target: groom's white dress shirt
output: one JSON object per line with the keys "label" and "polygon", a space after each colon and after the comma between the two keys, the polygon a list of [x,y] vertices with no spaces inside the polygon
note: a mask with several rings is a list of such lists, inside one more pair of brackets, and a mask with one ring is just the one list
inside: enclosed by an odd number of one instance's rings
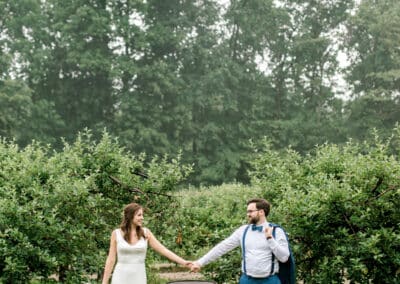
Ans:
{"label": "groom's white dress shirt", "polygon": [[[257,231],[253,231],[251,225],[246,234],[245,241],[245,253],[246,271],[244,271],[244,262],[242,258],[242,272],[252,277],[261,278],[270,276],[271,272],[271,268],[272,252],[275,256],[274,274],[278,272],[279,269],[278,260],[282,262],[286,262],[290,254],[287,240],[285,234],[281,228],[276,228],[275,237],[267,240],[264,231],[269,224],[268,222],[261,224],[263,228],[262,232]],[[205,255],[197,261],[201,266],[205,265],[237,247],[242,245],[242,240],[245,230],[248,225],[244,225],[239,228],[229,237],[218,244]],[[243,246],[242,248],[242,255],[243,253]]]}

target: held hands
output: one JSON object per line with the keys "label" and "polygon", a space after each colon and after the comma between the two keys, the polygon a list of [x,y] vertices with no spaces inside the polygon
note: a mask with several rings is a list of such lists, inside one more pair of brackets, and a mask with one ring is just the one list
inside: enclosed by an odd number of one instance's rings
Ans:
{"label": "held hands", "polygon": [[191,272],[196,272],[196,273],[200,271],[201,269],[201,267],[199,263],[195,261],[193,262],[192,263],[192,264],[190,268]]}
{"label": "held hands", "polygon": [[183,264],[183,265],[189,269],[191,269],[191,268],[193,264],[193,263],[194,262],[185,260]]}
{"label": "held hands", "polygon": [[182,264],[184,266],[188,268],[192,272],[199,272],[201,268],[200,264],[198,262],[194,261],[189,261],[185,260]]}

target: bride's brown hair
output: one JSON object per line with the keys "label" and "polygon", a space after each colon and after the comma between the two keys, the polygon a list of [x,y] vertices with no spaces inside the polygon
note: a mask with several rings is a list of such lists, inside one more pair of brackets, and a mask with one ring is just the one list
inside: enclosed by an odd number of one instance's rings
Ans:
{"label": "bride's brown hair", "polygon": [[[140,209],[143,209],[142,206],[136,203],[131,203],[127,205],[126,205],[123,211],[123,218],[120,227],[124,234],[123,235],[124,239],[129,243],[130,243],[130,239],[132,227],[132,223],[135,216]],[[136,229],[136,234],[138,238],[138,240],[142,238],[146,238],[143,228],[141,226],[137,226]]]}

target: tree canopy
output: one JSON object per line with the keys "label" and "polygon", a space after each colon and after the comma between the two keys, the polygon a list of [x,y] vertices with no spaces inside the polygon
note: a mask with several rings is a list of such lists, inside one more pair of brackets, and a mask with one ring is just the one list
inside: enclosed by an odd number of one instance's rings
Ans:
{"label": "tree canopy", "polygon": [[[0,6],[3,15],[0,21],[0,136],[15,139],[20,146],[27,145],[33,140],[49,143],[58,149],[63,147],[61,137],[71,142],[79,131],[89,127],[97,138],[105,127],[128,149],[136,153],[145,152],[151,155],[175,154],[182,150],[183,161],[194,165],[194,172],[188,182],[196,184],[217,184],[228,181],[249,182],[247,158],[252,154],[247,142],[268,136],[276,150],[289,146],[303,154],[323,142],[344,143],[349,138],[363,140],[373,128],[377,128],[385,137],[400,118],[399,108],[399,2],[394,0],[364,1],[333,0],[329,1],[273,0],[189,1],[134,0],[120,1],[18,1],[0,0]],[[350,64],[344,69],[338,60],[338,53],[345,55]],[[348,92],[343,94],[339,78],[343,78]]]}

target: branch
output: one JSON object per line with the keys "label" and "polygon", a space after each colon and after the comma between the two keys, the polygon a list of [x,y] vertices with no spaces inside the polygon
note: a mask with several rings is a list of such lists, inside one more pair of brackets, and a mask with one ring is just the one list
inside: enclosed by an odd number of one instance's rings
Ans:
{"label": "branch", "polygon": [[391,186],[389,186],[388,189],[373,197],[365,201],[364,204],[368,204],[372,201],[377,199],[381,197],[385,194],[393,190],[398,189],[393,185]]}
{"label": "branch", "polygon": [[372,193],[376,194],[375,193],[379,187],[382,183],[383,181],[383,177],[379,177],[377,183],[373,189],[372,188]]}
{"label": "branch", "polygon": [[150,178],[147,176],[149,175],[144,174],[146,173],[139,172],[139,170],[135,169],[135,170],[131,172],[134,174],[140,176],[146,179]]}
{"label": "branch", "polygon": [[346,212],[342,212],[341,209],[340,211],[336,203],[334,202],[333,204],[337,211],[339,211],[343,217],[345,221],[352,231],[355,236],[356,234],[356,232],[351,223],[349,219],[345,213]]}
{"label": "branch", "polygon": [[120,181],[120,180],[113,176],[109,175],[109,177],[113,182],[117,184],[123,188],[130,190],[128,191],[139,193],[146,196],[149,194],[164,196],[168,197],[169,198],[173,198],[174,196],[157,192],[146,192],[138,188],[132,188],[125,184]]}

